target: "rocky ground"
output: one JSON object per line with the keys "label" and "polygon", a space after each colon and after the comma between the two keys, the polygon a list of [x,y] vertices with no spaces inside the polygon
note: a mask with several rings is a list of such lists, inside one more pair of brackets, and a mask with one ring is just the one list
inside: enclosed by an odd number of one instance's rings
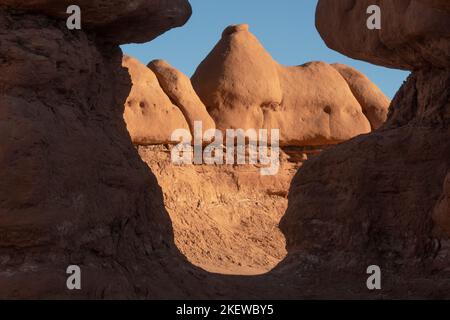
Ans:
{"label": "rocky ground", "polygon": [[285,239],[277,226],[287,207],[287,193],[291,180],[301,163],[288,162],[288,155],[283,155],[280,171],[276,176],[260,176],[260,167],[252,165],[233,166],[190,165],[177,166],[171,163],[170,148],[160,145],[155,146],[139,147],[139,154],[155,175],[163,191],[165,206],[171,218],[177,247],[192,263],[208,271],[225,274],[249,275],[266,273],[276,266],[286,255]]}

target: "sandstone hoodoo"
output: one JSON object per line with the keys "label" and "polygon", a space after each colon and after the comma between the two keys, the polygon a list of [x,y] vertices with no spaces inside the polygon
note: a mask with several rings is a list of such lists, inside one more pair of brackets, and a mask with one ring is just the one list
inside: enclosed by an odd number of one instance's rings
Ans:
{"label": "sandstone hoodoo", "polygon": [[194,135],[194,122],[200,122],[202,128],[201,135],[211,129],[215,129],[215,124],[202,102],[193,89],[189,78],[162,60],[152,61],[147,67],[132,57],[124,56],[123,65],[129,71],[133,86],[125,104],[124,119],[133,142],[135,145],[175,144],[181,141],[173,139],[172,135],[178,130],[187,130],[190,140]]}
{"label": "sandstone hoodoo", "polygon": [[[2,1],[0,11],[0,137],[0,297],[27,298],[110,298],[155,297],[186,294],[177,284],[190,278],[186,271],[179,279],[175,272],[170,275],[163,270],[161,264],[174,271],[185,262],[173,243],[171,225],[163,204],[162,194],[155,178],[142,162],[131,142],[123,120],[123,106],[131,87],[130,76],[122,66],[122,53],[116,44],[134,40],[147,41],[189,17],[190,9],[188,1],[134,1],[151,8],[151,13],[139,5],[131,15],[124,8],[126,1],[81,1],[87,5],[83,15],[87,21],[98,21],[102,25],[72,32],[66,28],[65,21],[47,16],[67,1]],[[79,265],[83,271],[82,290],[69,291],[66,287],[66,270],[69,265]],[[113,38],[101,35],[104,27],[111,31],[120,19],[120,31]],[[110,23],[102,23],[100,16],[109,17]],[[163,16],[170,10],[172,19]],[[137,19],[136,13],[146,20]],[[10,10],[21,8],[27,11]]]}
{"label": "sandstone hoodoo", "polygon": [[215,125],[214,121],[208,113],[204,105],[194,90],[189,78],[181,72],[174,68],[164,60],[156,60],[151,62],[148,66],[156,75],[162,88],[170,98],[181,110],[187,121],[192,134],[194,134],[194,124],[196,121],[202,123],[203,132],[211,129],[215,129]]}
{"label": "sandstone hoodoo", "polygon": [[[345,69],[347,74],[353,76],[342,76],[337,68],[321,62],[314,62],[295,67],[288,67],[278,64],[249,30],[248,25],[229,26],[224,32],[221,39],[212,51],[199,66],[191,79],[194,87],[220,130],[231,128],[280,129],[281,141],[282,146],[328,145],[344,141],[357,135],[370,132],[372,127],[377,128],[385,120],[389,101],[366,77],[361,76],[349,68]],[[354,94],[351,88],[356,89]]]}
{"label": "sandstone hoodoo", "polygon": [[133,58],[126,56],[123,59],[123,65],[128,71],[131,77],[132,83],[131,91],[125,104],[124,119],[133,142],[134,144],[144,145],[168,143],[174,143],[171,139],[172,132],[178,129],[184,129],[189,130],[189,126],[181,110],[175,105],[162,89],[154,72]]}
{"label": "sandstone hoodoo", "polygon": [[[411,290],[420,290],[421,283],[418,279],[429,279],[428,287],[439,288],[439,297],[448,297],[450,286],[448,279],[450,260],[448,221],[450,214],[448,203],[449,191],[447,178],[450,167],[450,104],[448,99],[450,92],[450,68],[448,56],[450,52],[450,28],[443,28],[450,21],[448,13],[434,9],[424,1],[381,1],[384,18],[382,30],[371,30],[355,26],[371,1],[341,1],[319,0],[317,15],[317,27],[328,45],[348,55],[383,65],[414,70],[393,100],[386,123],[378,130],[368,135],[358,137],[324,152],[304,165],[293,180],[289,196],[289,207],[280,225],[287,238],[288,248],[299,269],[314,268],[334,272],[337,268],[357,273],[368,265],[375,264],[394,274],[397,282],[405,281]],[[350,29],[356,37],[347,37]]]}
{"label": "sandstone hoodoo", "polygon": [[389,99],[384,95],[378,87],[374,84],[363,74],[355,69],[345,65],[336,63],[332,65],[341,75],[347,82],[353,94],[362,108],[364,114],[369,121],[373,130],[378,129],[386,121],[387,113],[387,107],[390,103]]}

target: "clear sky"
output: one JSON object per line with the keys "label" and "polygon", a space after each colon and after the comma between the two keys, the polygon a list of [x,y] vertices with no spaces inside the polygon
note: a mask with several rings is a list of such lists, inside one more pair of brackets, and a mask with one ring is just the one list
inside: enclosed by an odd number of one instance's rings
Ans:
{"label": "clear sky", "polygon": [[122,46],[124,52],[136,58],[145,64],[154,59],[164,59],[178,69],[191,76],[196,68],[219,40],[222,32],[225,27],[232,24],[249,23],[251,33],[256,35],[275,60],[286,65],[299,65],[307,62],[320,60],[330,63],[339,62],[353,66],[365,74],[382,89],[385,94],[392,98],[407,76],[408,72],[384,68],[348,58],[328,48],[320,37],[315,27],[314,17],[317,0],[201,0],[190,0],[193,10],[193,15],[185,26],[171,30],[151,42],[143,44],[134,44]]}

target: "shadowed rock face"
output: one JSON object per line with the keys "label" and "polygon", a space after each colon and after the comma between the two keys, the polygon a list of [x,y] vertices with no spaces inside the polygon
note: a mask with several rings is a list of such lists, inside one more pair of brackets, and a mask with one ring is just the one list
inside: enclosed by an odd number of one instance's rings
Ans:
{"label": "shadowed rock face", "polygon": [[[281,223],[281,227],[287,238],[288,252],[297,257],[298,269],[311,267],[333,271],[340,268],[362,273],[371,263],[398,274],[402,271],[424,275],[434,273],[436,285],[441,285],[448,275],[450,263],[448,224],[450,213],[447,200],[449,195],[447,179],[450,168],[450,68],[442,58],[450,53],[445,32],[438,34],[421,28],[421,19],[414,27],[421,29],[425,40],[433,39],[440,44],[440,50],[426,51],[426,47],[417,46],[413,36],[404,51],[399,46],[398,51],[388,53],[382,48],[374,50],[370,43],[359,44],[359,51],[353,51],[361,29],[355,29],[355,38],[344,36],[341,31],[354,23],[349,15],[366,2],[353,0],[354,7],[348,8],[349,1],[320,1],[318,6],[317,24],[327,42],[336,44],[339,38],[343,40],[339,51],[349,52],[351,56],[365,57],[368,61],[416,69],[402,87],[391,104],[387,122],[378,130],[370,134],[358,137],[326,151],[308,162],[300,169],[291,186],[288,209]],[[325,18],[340,22],[344,29],[336,28],[336,33],[332,39],[324,31],[327,24]],[[433,26],[436,21],[441,21],[443,13],[422,7],[424,14]],[[383,15],[394,17],[398,10],[386,5],[383,10]],[[406,12],[420,5],[415,1],[411,1]],[[450,285],[446,282],[446,293]],[[392,1],[394,5],[402,1]],[[442,68],[432,68],[437,64]]]}
{"label": "shadowed rock face", "polygon": [[[182,261],[173,244],[170,222],[163,205],[161,192],[156,180],[140,159],[131,142],[122,117],[124,103],[131,87],[130,77],[122,65],[122,53],[117,46],[100,44],[93,40],[97,37],[87,32],[69,32],[63,22],[38,14],[24,13],[2,8],[0,12],[0,142],[0,297],[40,298],[69,297],[109,298],[116,297],[156,297],[167,294],[175,296],[181,291],[171,284],[182,281],[173,274],[169,276],[161,266],[179,265]],[[76,292],[66,290],[66,267],[72,264],[80,265],[84,273],[83,290]],[[167,287],[166,293],[154,288]]]}
{"label": "shadowed rock face", "polygon": [[[275,62],[254,35],[249,32],[247,25],[231,26],[224,31],[222,38],[213,50],[198,68],[192,78],[193,85],[215,122],[217,127],[223,131],[229,128],[256,129],[280,129],[281,144],[295,146],[332,144],[346,140],[360,134],[370,132],[371,126],[376,128],[385,120],[389,101],[378,89],[370,93],[380,97],[371,99],[371,103],[359,103],[351,88],[372,88],[376,86],[363,76],[353,78],[353,83],[347,83],[346,78],[338,69],[322,62],[314,62],[295,67],[285,67]],[[365,96],[369,90],[360,90],[359,98]]]}
{"label": "shadowed rock face", "polygon": [[450,237],[450,213],[449,215],[450,209],[450,172],[446,178],[443,185],[442,195],[437,204],[435,208],[433,217],[435,222],[436,227],[435,231],[438,237]]}
{"label": "shadowed rock face", "polygon": [[[450,67],[450,13],[448,1],[406,0],[380,0],[376,1],[366,0],[357,1],[351,0],[320,0],[317,7],[316,18],[317,29],[329,47],[348,56],[384,66],[410,70],[431,67],[446,68]],[[366,21],[369,16],[366,12],[368,7],[374,4],[380,5],[382,23],[381,30],[369,30],[366,26]]]}
{"label": "shadowed rock face", "polygon": [[[192,12],[191,6],[187,0],[117,0],[113,1],[95,0],[81,0],[75,2],[81,9],[82,19],[82,29],[96,32],[103,41],[117,44],[121,44],[133,42],[145,42],[154,39],[159,35],[172,28],[181,26],[185,24],[189,18]],[[66,12],[68,7],[75,3],[71,0],[34,0],[30,1],[14,0],[0,0],[0,5],[4,5],[16,9],[25,10],[40,13],[64,20],[69,16]]]}
{"label": "shadowed rock face", "polygon": [[446,0],[418,0],[421,2],[430,6],[447,12],[448,13],[450,13],[450,2]]}

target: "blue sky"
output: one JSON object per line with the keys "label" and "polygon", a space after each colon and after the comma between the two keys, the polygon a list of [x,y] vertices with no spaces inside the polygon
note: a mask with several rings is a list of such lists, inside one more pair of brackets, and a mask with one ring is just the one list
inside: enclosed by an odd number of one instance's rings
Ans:
{"label": "blue sky", "polygon": [[127,54],[135,57],[145,64],[154,59],[165,59],[178,69],[191,76],[198,65],[212,49],[219,39],[224,28],[230,24],[249,23],[250,31],[255,34],[270,53],[279,62],[286,65],[299,65],[307,62],[320,60],[330,63],[339,62],[353,66],[365,74],[382,89],[385,94],[392,98],[407,76],[408,72],[384,68],[348,58],[326,47],[315,28],[314,17],[317,0],[220,0],[190,0],[193,10],[193,15],[185,26],[171,30],[151,42],[143,44],[133,44],[122,46],[123,51]]}

